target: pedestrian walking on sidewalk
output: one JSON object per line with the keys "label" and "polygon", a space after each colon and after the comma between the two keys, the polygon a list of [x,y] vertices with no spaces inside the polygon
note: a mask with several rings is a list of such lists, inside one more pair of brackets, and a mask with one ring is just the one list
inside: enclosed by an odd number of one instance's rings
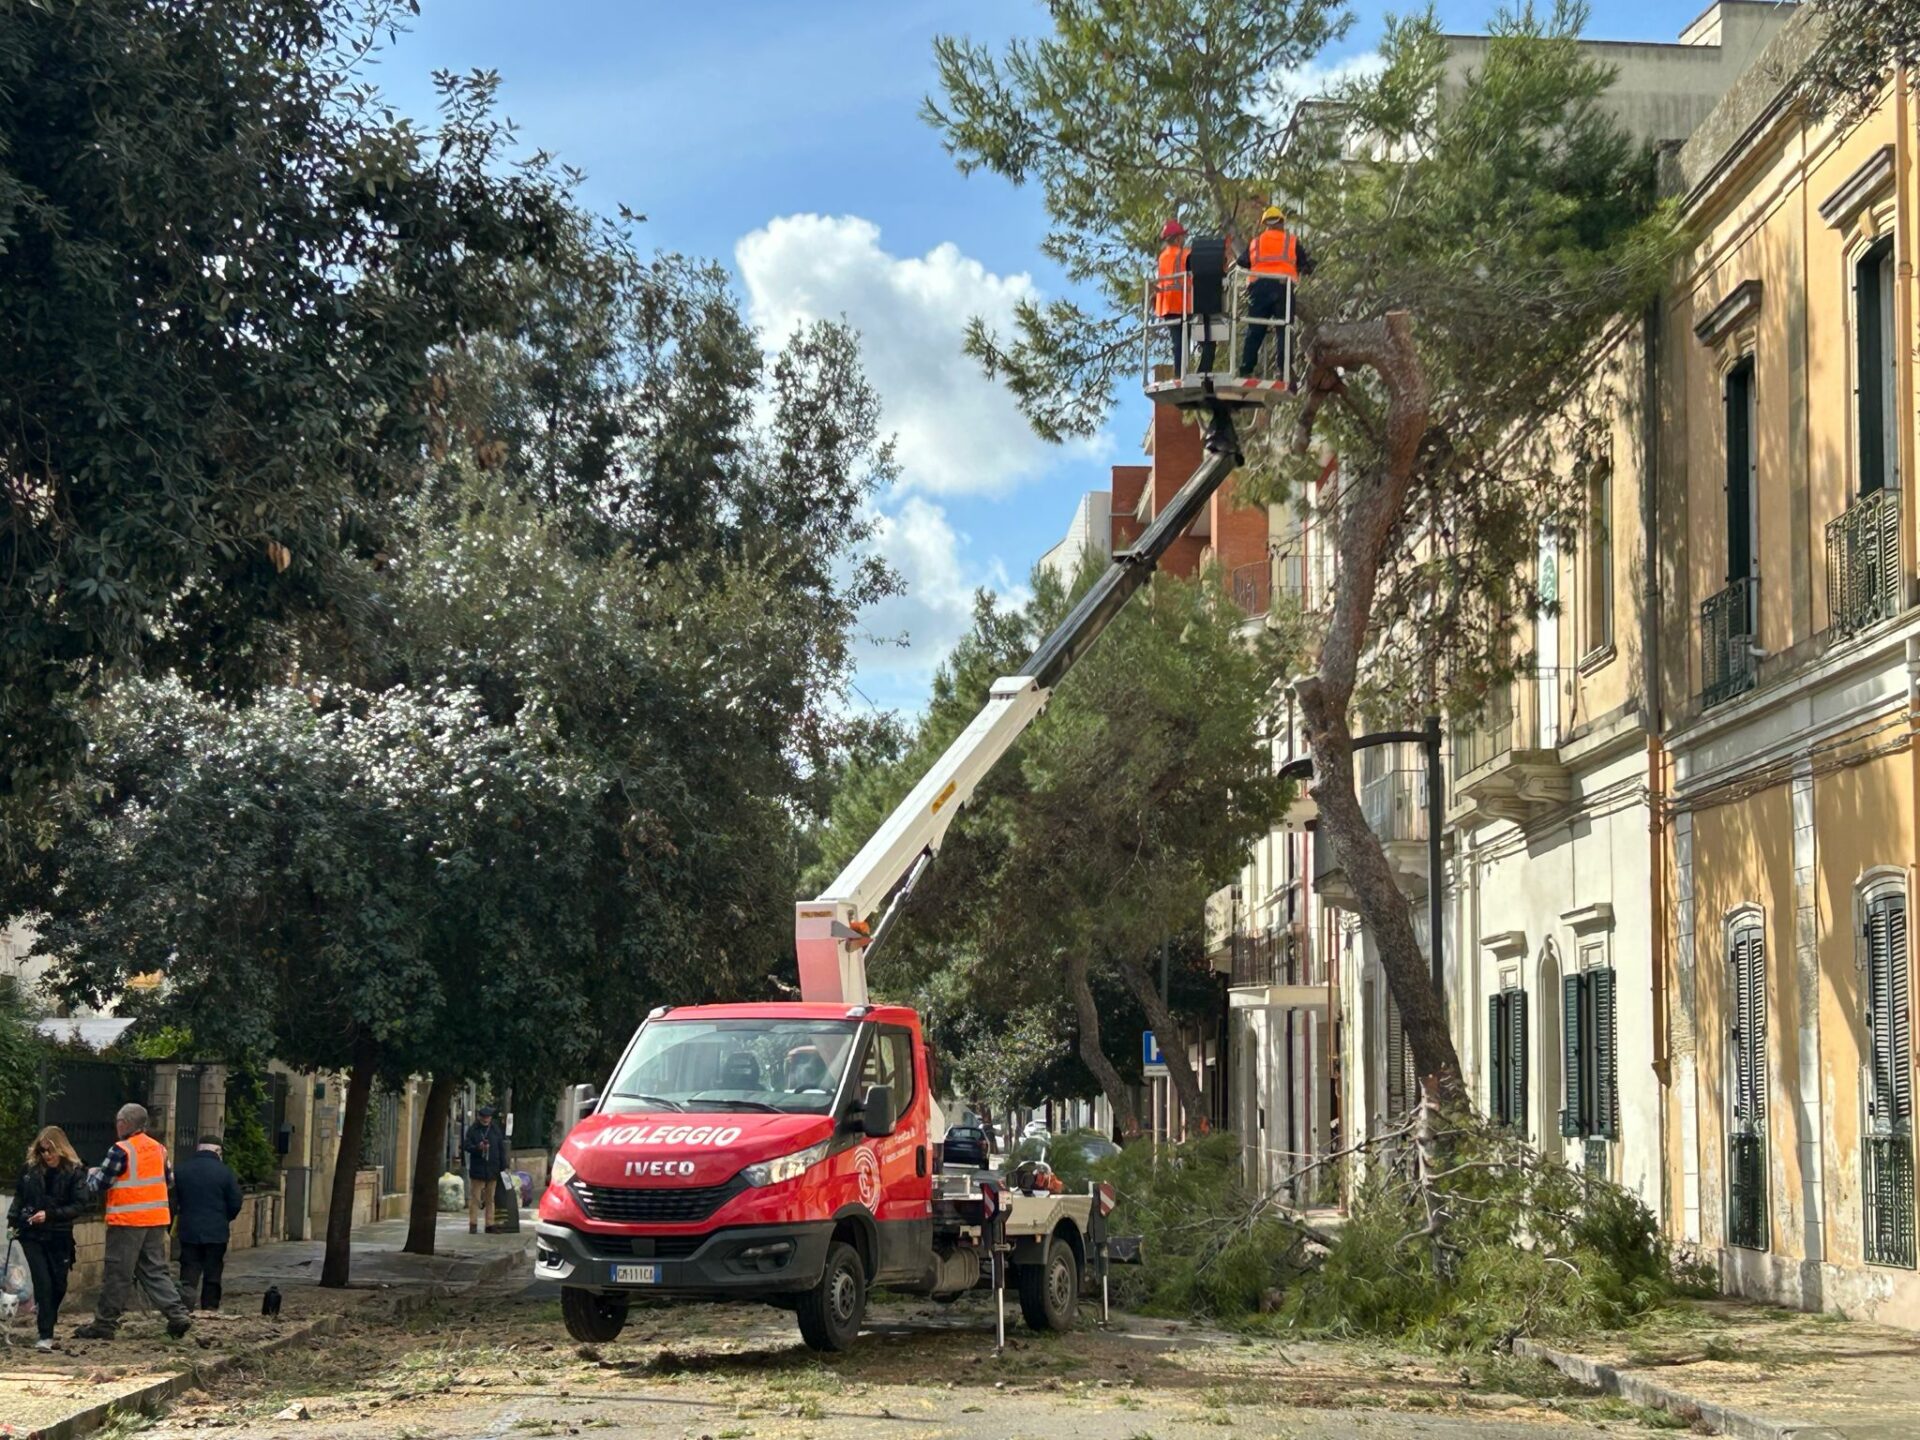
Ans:
{"label": "pedestrian walking on sidewalk", "polygon": [[479,1107],[476,1122],[468,1127],[463,1144],[467,1167],[470,1233],[477,1233],[483,1225],[487,1233],[497,1233],[498,1228],[493,1222],[495,1190],[507,1163],[505,1130],[497,1123],[495,1107],[489,1104]]}
{"label": "pedestrian walking on sidewalk", "polygon": [[53,1350],[55,1325],[76,1257],[72,1227],[86,1205],[85,1169],[62,1128],[51,1126],[42,1129],[29,1148],[7,1217],[7,1226],[16,1232],[31,1278],[38,1331],[37,1350]]}
{"label": "pedestrian walking on sidewalk", "polygon": [[224,1162],[221,1144],[203,1140],[175,1171],[175,1188],[181,1256],[180,1271],[182,1296],[189,1306],[210,1312],[220,1309],[224,1262],[230,1238],[231,1223],[243,1207],[240,1186],[234,1171]]}
{"label": "pedestrian walking on sidewalk", "polygon": [[180,1338],[191,1329],[191,1317],[174,1283],[168,1263],[168,1234],[172,1216],[173,1171],[164,1146],[145,1133],[151,1117],[143,1106],[131,1103],[120,1108],[114,1123],[118,1138],[101,1165],[88,1173],[88,1190],[105,1196],[106,1239],[104,1269],[94,1320],[74,1331],[75,1339],[112,1340],[136,1285],[166,1318],[169,1337]]}

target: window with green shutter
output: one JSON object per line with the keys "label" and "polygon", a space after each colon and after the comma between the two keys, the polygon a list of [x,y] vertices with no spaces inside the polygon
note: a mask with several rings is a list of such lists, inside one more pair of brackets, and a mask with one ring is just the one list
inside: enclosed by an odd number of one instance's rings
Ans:
{"label": "window with green shutter", "polygon": [[1618,1139],[1616,989],[1614,972],[1609,968],[1598,968],[1568,976],[1563,981],[1562,1012],[1562,1071],[1565,1088],[1565,1105],[1560,1114],[1560,1127],[1563,1138]]}
{"label": "window with green shutter", "polygon": [[1528,1023],[1526,992],[1510,988],[1489,997],[1488,1062],[1488,1105],[1490,1117],[1497,1123],[1525,1131],[1527,1122],[1527,1077],[1526,1054]]}
{"label": "window with green shutter", "polygon": [[1767,1249],[1771,1241],[1767,1203],[1766,1114],[1766,969],[1763,930],[1757,921],[1738,924],[1730,938],[1730,1111],[1727,1196],[1729,1244],[1744,1248]]}
{"label": "window with green shutter", "polygon": [[1867,1263],[1914,1268],[1916,1261],[1915,1171],[1912,1136],[1913,1080],[1909,962],[1905,895],[1897,892],[1877,895],[1868,904],[1864,927],[1865,995],[1868,1044],[1867,1124],[1863,1144],[1864,1246]]}

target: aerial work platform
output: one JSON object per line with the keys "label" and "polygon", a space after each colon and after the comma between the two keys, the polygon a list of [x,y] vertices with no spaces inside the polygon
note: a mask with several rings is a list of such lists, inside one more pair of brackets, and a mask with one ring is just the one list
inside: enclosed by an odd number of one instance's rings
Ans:
{"label": "aerial work platform", "polygon": [[[1185,407],[1268,407],[1293,389],[1292,329],[1295,286],[1286,282],[1278,314],[1260,317],[1249,313],[1249,290],[1236,266],[1230,269],[1219,237],[1200,237],[1191,248],[1190,269],[1175,275],[1150,274],[1144,283],[1142,310],[1142,387],[1150,399]],[[1244,376],[1238,369],[1250,336],[1259,335],[1256,362]],[[1170,300],[1179,313],[1162,314]]]}

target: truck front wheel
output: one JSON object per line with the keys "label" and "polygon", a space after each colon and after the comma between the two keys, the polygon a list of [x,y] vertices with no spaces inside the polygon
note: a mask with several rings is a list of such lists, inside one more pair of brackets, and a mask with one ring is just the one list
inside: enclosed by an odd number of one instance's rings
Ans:
{"label": "truck front wheel", "polygon": [[847,1243],[835,1241],[829,1247],[821,1279],[813,1289],[798,1296],[795,1308],[803,1340],[812,1350],[836,1353],[852,1346],[865,1313],[866,1279],[859,1253]]}
{"label": "truck front wheel", "polygon": [[1079,1269],[1073,1250],[1066,1240],[1057,1235],[1049,1239],[1042,1262],[1014,1267],[1023,1315],[1029,1327],[1036,1331],[1065,1331],[1072,1328],[1077,1312]]}
{"label": "truck front wheel", "polygon": [[562,1317],[568,1333],[573,1339],[585,1343],[604,1343],[614,1341],[623,1330],[628,1315],[628,1299],[621,1295],[602,1295],[576,1287],[563,1287],[561,1294]]}

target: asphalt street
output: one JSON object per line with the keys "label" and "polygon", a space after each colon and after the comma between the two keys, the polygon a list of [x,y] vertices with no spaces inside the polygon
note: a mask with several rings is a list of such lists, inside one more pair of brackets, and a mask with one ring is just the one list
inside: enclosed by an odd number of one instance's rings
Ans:
{"label": "asphalt street", "polygon": [[423,1315],[376,1324],[241,1370],[190,1396],[146,1433],[164,1440],[216,1430],[237,1440],[428,1440],[565,1435],[732,1440],[824,1435],[912,1440],[997,1440],[1019,1435],[1081,1440],[1164,1440],[1171,1436],[1227,1434],[1305,1440],[1591,1440],[1596,1428],[1645,1436],[1647,1418],[1614,1402],[1573,1394],[1560,1381],[1508,1360],[1476,1377],[1456,1361],[1247,1340],[1160,1321],[1130,1320],[1103,1332],[1088,1322],[1070,1336],[1033,1336],[1017,1330],[1005,1355],[992,1354],[991,1309],[980,1300],[949,1307],[880,1298],[859,1346],[847,1355],[822,1358],[800,1347],[789,1317],[770,1309],[703,1306],[639,1311],[618,1343],[582,1348],[565,1337],[553,1287],[519,1281],[489,1295],[448,1302]]}

